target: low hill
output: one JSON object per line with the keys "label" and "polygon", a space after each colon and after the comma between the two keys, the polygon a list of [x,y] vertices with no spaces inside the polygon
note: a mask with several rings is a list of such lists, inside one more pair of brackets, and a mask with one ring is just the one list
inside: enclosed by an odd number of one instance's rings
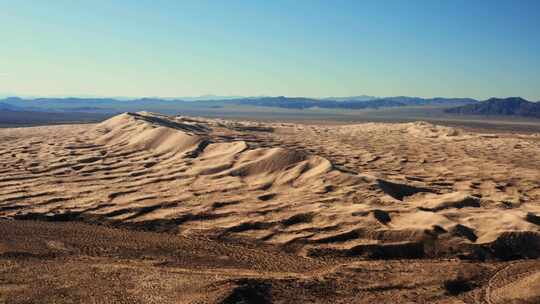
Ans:
{"label": "low hill", "polygon": [[509,98],[492,98],[482,102],[460,106],[455,108],[451,108],[446,110],[447,113],[476,115],[512,115],[519,116],[540,118],[540,103],[536,102],[531,102],[519,97],[513,97]]}

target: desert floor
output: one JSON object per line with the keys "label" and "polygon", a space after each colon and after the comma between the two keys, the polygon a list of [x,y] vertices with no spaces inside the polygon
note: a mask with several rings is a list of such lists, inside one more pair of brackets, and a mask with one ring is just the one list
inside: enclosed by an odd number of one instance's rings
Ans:
{"label": "desert floor", "polygon": [[421,123],[308,124],[257,122],[165,116],[143,112],[123,114],[97,124],[0,129],[0,303],[447,303],[540,303],[540,133],[485,133]]}

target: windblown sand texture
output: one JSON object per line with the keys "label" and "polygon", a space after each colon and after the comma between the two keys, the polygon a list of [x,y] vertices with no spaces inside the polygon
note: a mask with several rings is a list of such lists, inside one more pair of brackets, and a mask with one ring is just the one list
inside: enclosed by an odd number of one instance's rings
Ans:
{"label": "windblown sand texture", "polygon": [[[451,271],[439,278],[436,293],[444,293],[442,282],[458,275],[473,279],[475,286],[458,286],[470,293],[458,299],[448,294],[422,301],[449,303],[478,302],[497,303],[539,303],[540,295],[535,287],[540,279],[538,263],[532,262],[520,273],[521,262],[500,265],[498,261],[540,257],[540,135],[482,134],[423,123],[387,124],[371,123],[339,126],[248,122],[168,116],[141,112],[122,114],[96,125],[77,125],[6,129],[0,130],[0,208],[1,226],[8,226],[20,220],[75,222],[105,226],[87,233],[103,236],[112,228],[130,229],[130,238],[140,237],[151,242],[151,233],[160,232],[155,239],[165,238],[168,245],[202,239],[209,247],[238,242],[239,246],[270,248],[250,255],[255,261],[258,257],[276,267],[258,265],[273,274],[258,276],[258,281],[243,281],[237,278],[256,277],[251,271],[235,273],[237,281],[209,280],[218,272],[204,272],[202,281],[230,286],[207,294],[203,285],[185,291],[184,301],[235,303],[233,299],[244,299],[246,290],[269,300],[274,289],[274,302],[286,293],[285,285],[301,278],[319,277],[325,282],[340,275],[359,285],[356,267],[377,268],[394,262],[380,260],[434,259],[445,265],[444,258],[489,262],[463,274]],[[344,288],[342,297],[327,298],[312,292],[314,302],[341,299],[344,303],[396,299],[406,290],[402,281],[400,290],[389,297],[347,298],[355,289]],[[7,230],[11,238],[0,242],[0,253],[10,257],[12,252],[41,251],[39,242],[13,250],[21,235]],[[72,248],[54,237],[44,245],[45,251],[78,252],[87,245],[71,240]],[[28,225],[45,225],[43,230],[65,229],[27,221],[18,230],[31,231]],[[116,248],[121,256],[135,249]],[[399,264],[395,269],[407,270],[407,264]],[[486,272],[481,276],[466,275],[471,272]],[[18,265],[18,271],[30,271],[24,266]],[[508,279],[497,281],[497,275]],[[220,261],[214,268],[224,267]]]}

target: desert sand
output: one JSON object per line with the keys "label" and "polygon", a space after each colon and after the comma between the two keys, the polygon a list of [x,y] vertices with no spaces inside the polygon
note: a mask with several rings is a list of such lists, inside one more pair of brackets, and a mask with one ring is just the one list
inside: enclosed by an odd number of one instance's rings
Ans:
{"label": "desert sand", "polygon": [[420,122],[396,124],[370,123],[347,125],[272,123],[167,116],[142,112],[122,114],[97,124],[0,129],[0,275],[0,303],[70,303],[74,302],[163,303],[356,303],[540,303],[540,134],[486,134]]}

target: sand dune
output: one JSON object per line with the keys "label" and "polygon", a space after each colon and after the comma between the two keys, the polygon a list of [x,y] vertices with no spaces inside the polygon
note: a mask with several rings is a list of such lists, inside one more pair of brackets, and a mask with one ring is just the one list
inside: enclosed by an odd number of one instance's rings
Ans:
{"label": "sand dune", "polygon": [[[495,258],[503,256],[537,256],[540,252],[522,247],[540,248],[540,226],[534,220],[540,213],[538,201],[540,196],[539,171],[513,162],[518,156],[497,163],[491,159],[501,156],[495,151],[480,162],[467,153],[476,146],[521,146],[520,152],[538,149],[538,142],[532,139],[493,138],[423,123],[401,124],[369,124],[341,127],[326,127],[273,124],[262,132],[252,131],[256,123],[179,118],[141,112],[122,114],[94,126],[48,127],[2,130],[2,138],[17,137],[4,148],[0,215],[6,218],[60,220],[68,219],[155,231],[177,232],[181,234],[202,233],[216,237],[245,238],[294,248],[299,254],[366,255],[360,248],[384,251],[386,247],[404,249],[397,257],[408,257],[409,246],[415,247],[410,257],[429,257],[467,255],[473,258]],[[369,140],[388,141],[388,145],[370,146]],[[500,170],[519,173],[505,175],[505,181],[498,178]],[[354,147],[350,140],[359,143],[362,147]],[[303,142],[291,143],[303,136]],[[504,254],[496,250],[505,247]]]}
{"label": "sand dune", "polygon": [[[363,260],[457,258],[475,260],[508,260],[540,257],[540,142],[537,135],[486,135],[424,123],[388,124],[370,123],[357,125],[335,126],[248,122],[182,117],[170,117],[152,113],[124,113],[96,125],[80,125],[8,129],[0,130],[1,149],[0,158],[0,217],[8,220],[75,221],[120,228],[170,233],[189,238],[202,236],[218,242],[244,242],[274,246],[296,256],[310,258]],[[537,299],[538,295],[526,291],[529,282],[538,280],[536,272],[490,290],[494,298],[511,301],[515,298]],[[0,242],[0,253],[8,251],[6,245]],[[519,291],[506,293],[513,286]]]}

